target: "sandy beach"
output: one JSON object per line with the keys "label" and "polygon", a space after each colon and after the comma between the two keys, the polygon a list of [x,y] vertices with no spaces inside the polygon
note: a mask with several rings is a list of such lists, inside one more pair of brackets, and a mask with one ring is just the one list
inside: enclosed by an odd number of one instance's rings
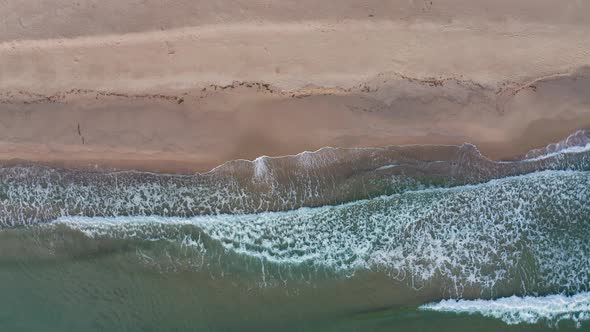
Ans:
{"label": "sandy beach", "polygon": [[317,332],[397,331],[456,332],[475,328],[477,332],[590,331],[590,0],[0,0],[0,311],[0,332],[198,331]]}
{"label": "sandy beach", "polygon": [[11,0],[0,3],[0,12],[5,19],[0,25],[0,160],[15,162],[39,162],[70,167],[93,167],[174,172],[205,171],[231,159],[292,154],[324,147],[360,147],[408,144],[476,144],[485,155],[495,159],[509,159],[563,138],[578,129],[590,128],[590,30],[585,14],[590,6],[582,2],[556,3],[552,1],[443,1],[370,1],[361,6],[354,1],[302,1],[255,2],[247,1],[165,1],[161,2],[103,1],[42,1],[34,5]]}

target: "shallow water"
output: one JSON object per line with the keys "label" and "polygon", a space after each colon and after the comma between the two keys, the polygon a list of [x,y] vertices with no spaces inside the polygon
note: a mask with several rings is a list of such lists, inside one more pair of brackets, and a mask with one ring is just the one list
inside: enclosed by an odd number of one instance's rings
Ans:
{"label": "shallow water", "polygon": [[376,149],[327,149],[295,156],[231,162],[203,175],[180,176],[130,172],[109,173],[76,171],[32,166],[5,167],[0,170],[0,194],[3,226],[0,232],[0,329],[10,331],[206,331],[281,330],[292,331],[454,331],[468,327],[486,331],[590,330],[590,163],[589,132],[579,131],[559,144],[531,152],[520,160],[501,162],[488,161],[471,145],[435,147],[413,146]]}

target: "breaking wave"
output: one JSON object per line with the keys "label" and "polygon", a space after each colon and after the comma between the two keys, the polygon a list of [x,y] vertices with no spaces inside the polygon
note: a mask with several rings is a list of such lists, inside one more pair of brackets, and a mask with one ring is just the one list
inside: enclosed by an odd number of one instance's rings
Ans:
{"label": "breaking wave", "polygon": [[[496,180],[484,184],[463,186],[445,189],[425,189],[333,206],[254,214],[197,216],[192,218],[134,217],[101,218],[71,217],[61,218],[45,227],[68,227],[95,239],[111,238],[158,241],[172,241],[243,258],[278,267],[305,267],[349,276],[360,270],[382,271],[416,289],[433,284],[440,285],[441,294],[456,296],[487,296],[532,292],[571,292],[586,291],[590,282],[590,262],[585,254],[590,253],[590,173],[571,171],[547,171],[539,173]],[[268,268],[266,278],[273,278]]]}
{"label": "breaking wave", "polygon": [[590,151],[587,147],[588,131],[579,131],[554,147],[532,153],[522,160],[497,162],[484,158],[473,145],[451,146],[395,146],[384,148],[347,149],[329,148],[283,157],[260,157],[254,161],[238,160],[226,163],[207,173],[188,175],[171,175],[137,172],[94,172],[34,166],[20,166],[0,167],[0,224],[12,226],[50,221],[63,216],[115,217],[120,216],[149,215],[188,217],[203,215],[256,213],[268,211],[281,211],[337,204],[429,188],[442,188],[481,183],[495,179],[547,170],[569,170],[590,171]]}
{"label": "breaking wave", "polygon": [[543,148],[531,150],[525,156],[525,160],[539,160],[549,158],[560,154],[571,153],[581,153],[590,150],[590,130],[579,130],[560,142],[550,144]]}
{"label": "breaking wave", "polygon": [[581,327],[583,322],[590,320],[590,293],[584,292],[572,296],[558,295],[551,295],[538,297],[530,296],[520,297],[514,296],[492,300],[459,300],[451,299],[420,306],[420,310],[454,313],[481,314],[486,317],[496,318],[501,320],[510,325],[523,323],[534,324],[544,322],[553,327],[557,327],[560,322],[565,321],[573,321],[577,327]]}
{"label": "breaking wave", "polygon": [[481,314],[510,324],[547,322],[551,327],[566,319],[580,325],[590,318],[590,136],[590,131],[578,131],[563,141],[531,152],[515,161],[493,161],[481,155],[474,145],[450,146],[399,146],[359,149],[325,148],[292,156],[231,161],[203,174],[173,175],[136,172],[94,172],[34,166],[0,166],[0,260],[12,261],[25,257],[27,261],[117,253],[117,259],[160,269],[202,271],[216,278],[231,275],[267,286],[303,281],[307,284],[333,278],[352,280],[362,274],[383,277],[386,283],[410,292],[425,303],[451,297],[456,299],[422,305],[423,310]]}

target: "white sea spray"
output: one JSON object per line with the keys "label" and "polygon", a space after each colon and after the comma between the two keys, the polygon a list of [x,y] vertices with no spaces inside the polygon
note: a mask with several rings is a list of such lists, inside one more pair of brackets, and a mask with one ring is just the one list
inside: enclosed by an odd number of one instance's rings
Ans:
{"label": "white sea spray", "polygon": [[107,236],[139,238],[148,233],[150,237],[167,238],[171,227],[194,227],[232,253],[274,264],[294,266],[303,264],[328,268],[343,274],[360,269],[378,269],[386,271],[395,279],[408,281],[415,289],[435,279],[442,280],[449,294],[461,295],[466,287],[480,288],[484,294],[493,294],[498,287],[523,277],[525,290],[552,288],[571,291],[586,291],[590,275],[590,263],[584,253],[590,253],[590,224],[587,219],[590,213],[590,176],[587,172],[548,171],[529,175],[490,181],[484,184],[441,189],[428,189],[339,205],[316,208],[302,208],[294,211],[251,214],[198,216],[193,218],[133,217],[104,218],[68,217],[58,219],[53,225],[60,224],[79,230],[90,236]]}
{"label": "white sea spray", "polygon": [[562,321],[573,321],[577,327],[581,327],[584,322],[590,320],[590,293],[586,292],[582,292],[571,296],[566,296],[561,294],[542,296],[526,296],[522,297],[514,296],[490,300],[478,299],[474,300],[454,299],[449,299],[434,303],[427,304],[420,306],[420,310],[454,313],[480,314],[486,317],[497,318],[510,325],[526,323],[527,324],[533,324],[541,322],[546,322],[549,326],[556,327]]}

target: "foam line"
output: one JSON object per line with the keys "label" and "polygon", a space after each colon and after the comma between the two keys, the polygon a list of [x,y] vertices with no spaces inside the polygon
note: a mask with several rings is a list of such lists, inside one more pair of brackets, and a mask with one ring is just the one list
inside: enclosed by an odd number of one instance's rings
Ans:
{"label": "foam line", "polygon": [[[90,237],[112,237],[173,240],[170,234],[177,234],[180,227],[193,227],[229,252],[283,266],[311,265],[330,269],[344,275],[356,270],[384,270],[397,280],[408,280],[416,289],[434,279],[441,281],[451,294],[461,295],[464,289],[472,287],[493,295],[495,289],[508,287],[512,290],[542,291],[547,288],[559,291],[586,291],[590,275],[590,263],[584,253],[590,252],[590,224],[587,219],[590,214],[590,174],[586,172],[564,171],[547,171],[491,181],[485,184],[462,186],[445,189],[425,189],[334,206],[252,214],[196,216],[191,218],[135,217],[97,218],[67,217],[54,222],[82,232]],[[521,277],[523,272],[528,276],[523,290],[509,284]]]}
{"label": "foam line", "polygon": [[510,325],[523,323],[530,324],[545,322],[549,325],[556,327],[559,322],[567,320],[573,321],[580,328],[583,322],[590,320],[590,292],[582,292],[572,296],[558,295],[552,295],[537,297],[530,296],[520,297],[514,296],[490,300],[477,299],[477,300],[448,299],[435,303],[426,304],[419,307],[420,310],[454,313],[480,314],[486,317],[497,318]]}

